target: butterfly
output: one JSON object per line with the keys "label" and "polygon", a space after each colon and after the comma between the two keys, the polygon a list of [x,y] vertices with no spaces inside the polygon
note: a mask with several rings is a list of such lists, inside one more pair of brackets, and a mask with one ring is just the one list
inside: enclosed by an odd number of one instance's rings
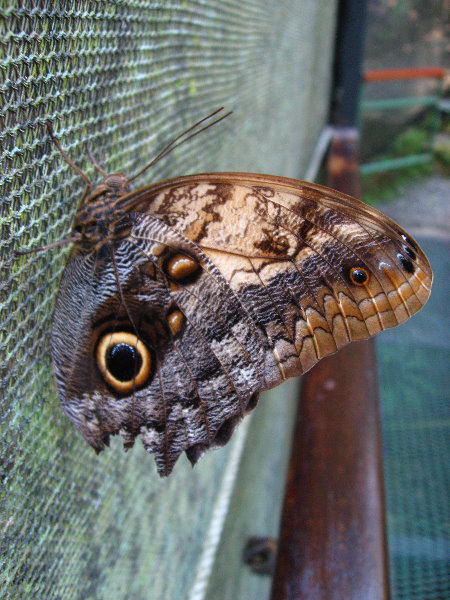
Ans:
{"label": "butterfly", "polygon": [[[146,449],[154,455],[159,475],[168,476],[183,450],[193,465],[208,448],[225,445],[241,418],[255,408],[260,393],[309,370],[316,362],[352,341],[364,339],[404,321],[421,308],[429,297],[432,279],[431,265],[415,241],[393,221],[358,200],[322,186],[283,177],[243,173],[206,173],[175,178],[133,191],[125,174],[107,174],[88,153],[96,169],[102,173],[102,180],[96,187],[64,153],[49,126],[50,135],[64,158],[87,183],[69,238],[45,247],[73,243],[56,302],[51,337],[51,354],[62,408],[94,450],[102,451],[112,435],[119,433],[127,450],[139,435]],[[179,135],[144,170],[179,144]],[[218,113],[219,109],[181,135],[189,134]]]}

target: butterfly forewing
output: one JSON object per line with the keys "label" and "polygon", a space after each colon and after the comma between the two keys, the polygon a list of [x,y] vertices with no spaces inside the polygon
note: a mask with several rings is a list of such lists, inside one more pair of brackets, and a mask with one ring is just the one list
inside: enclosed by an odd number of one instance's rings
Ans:
{"label": "butterfly forewing", "polygon": [[[202,247],[219,268],[232,289],[248,309],[256,324],[264,330],[279,366],[279,373],[272,372],[273,385],[279,383],[286,372],[289,376],[303,372],[324,356],[331,353],[349,341],[366,338],[401,322],[419,310],[429,296],[432,276],[428,261],[416,243],[398,226],[379,212],[350,197],[317,185],[282,178],[243,174],[211,174],[180,179],[162,189],[157,186],[149,191],[150,208],[154,214]],[[359,269],[367,276],[365,281],[355,281],[352,269]]]}

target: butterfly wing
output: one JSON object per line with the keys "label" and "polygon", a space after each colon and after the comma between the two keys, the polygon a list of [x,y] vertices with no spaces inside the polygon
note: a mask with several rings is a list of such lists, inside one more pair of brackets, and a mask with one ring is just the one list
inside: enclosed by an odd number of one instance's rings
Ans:
{"label": "butterfly wing", "polygon": [[129,209],[129,236],[98,252],[84,253],[75,247],[63,277],[52,331],[52,351],[57,381],[63,407],[90,444],[100,451],[111,434],[121,433],[128,448],[138,434],[148,450],[155,454],[159,474],[168,475],[182,450],[194,463],[206,448],[227,442],[238,419],[254,407],[259,393],[311,368],[317,361],[351,341],[369,337],[408,318],[424,304],[429,295],[432,276],[428,261],[415,242],[392,221],[356,200],[323,187],[282,178],[244,174],[207,174],[176,179],[134,192],[121,199],[121,206]]}
{"label": "butterfly wing", "polygon": [[[111,248],[111,252],[83,253],[75,247],[64,274],[56,306],[52,334],[52,352],[56,379],[64,410],[86,439],[97,451],[101,451],[112,434],[121,434],[128,449],[139,434],[147,450],[154,453],[160,475],[168,475],[180,453],[185,450],[194,463],[207,447],[226,444],[237,421],[255,405],[264,380],[264,359],[262,335],[215,266],[200,248],[152,215],[131,214],[131,234]],[[134,363],[129,348],[133,346],[133,335],[137,342],[135,349],[138,358]],[[191,272],[186,273],[185,260],[191,261]]]}
{"label": "butterfly wing", "polygon": [[350,341],[364,339],[404,321],[419,310],[427,300],[431,291],[432,273],[428,260],[415,241],[395,223],[378,211],[351,197],[322,186],[279,177],[246,174],[224,173],[191,176],[172,181],[167,189],[164,182],[147,190],[146,204],[137,204],[138,208],[149,211],[199,246],[218,268],[255,323],[263,332],[275,361],[266,358],[266,387],[272,387],[288,377],[304,373],[323,357],[332,353]]}

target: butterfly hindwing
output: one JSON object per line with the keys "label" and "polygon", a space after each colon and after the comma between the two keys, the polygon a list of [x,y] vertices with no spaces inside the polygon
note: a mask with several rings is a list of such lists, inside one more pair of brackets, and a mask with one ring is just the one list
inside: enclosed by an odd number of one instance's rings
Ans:
{"label": "butterfly hindwing", "polygon": [[[255,397],[264,384],[264,347],[261,335],[218,270],[201,249],[152,215],[130,214],[131,234],[112,248],[110,253],[80,255],[76,250],[69,261],[60,289],[52,335],[52,348],[56,376],[64,408],[89,443],[100,451],[111,434],[121,433],[128,447],[138,434],[147,448],[154,453],[160,473],[167,474],[182,451],[188,450],[194,462],[205,448],[222,444],[231,433],[234,425],[255,403]],[[120,344],[123,336],[135,335],[148,349],[151,366],[146,380],[141,385],[135,373],[131,373],[131,389],[125,389],[113,379],[107,379],[99,355],[102,341]],[[179,256],[191,259],[197,269],[186,277],[179,277],[170,261]],[[66,343],[72,339],[76,340],[75,349]]]}

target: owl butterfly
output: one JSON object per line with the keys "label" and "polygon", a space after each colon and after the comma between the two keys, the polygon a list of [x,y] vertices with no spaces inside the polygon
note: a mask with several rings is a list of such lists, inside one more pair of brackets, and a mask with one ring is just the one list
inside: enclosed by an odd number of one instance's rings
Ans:
{"label": "owl butterfly", "polygon": [[[374,209],[346,195],[321,186],[281,177],[242,173],[209,173],[174,178],[132,192],[124,174],[106,174],[89,155],[104,179],[95,187],[64,153],[49,130],[62,155],[88,184],[72,228],[72,238],[57,243],[74,243],[62,280],[55,310],[51,338],[51,348],[56,380],[63,409],[91,446],[99,453],[114,433],[122,436],[125,450],[131,447],[138,435],[147,450],[155,455],[159,475],[168,475],[184,450],[193,465],[207,448],[226,444],[239,420],[255,407],[260,393],[310,369],[316,362],[354,340],[361,340],[404,321],[421,308],[430,294],[432,272],[423,251],[398,225]],[[155,160],[176,146],[180,135]],[[216,114],[212,114],[192,127],[187,134]]]}

